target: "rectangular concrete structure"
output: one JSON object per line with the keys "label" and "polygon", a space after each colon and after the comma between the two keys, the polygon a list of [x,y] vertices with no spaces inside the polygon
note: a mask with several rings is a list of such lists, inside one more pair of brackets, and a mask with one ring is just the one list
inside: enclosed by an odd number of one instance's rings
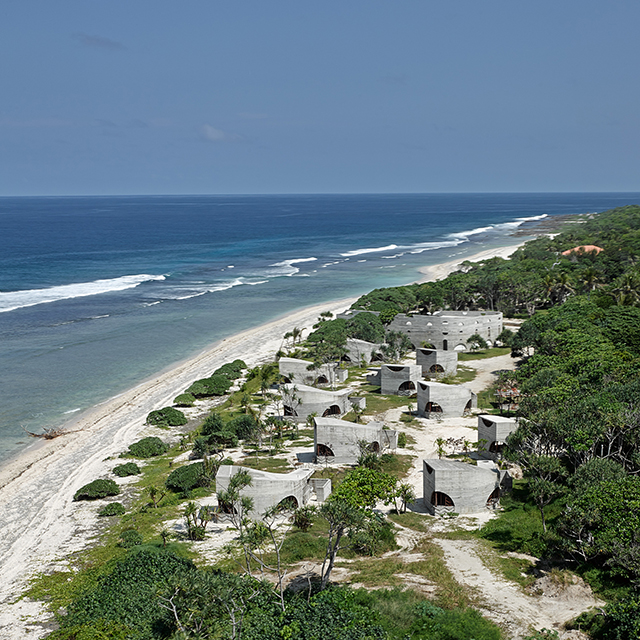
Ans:
{"label": "rectangular concrete structure", "polygon": [[348,338],[346,344],[347,349],[346,353],[345,360],[357,366],[366,365],[370,364],[373,360],[379,360],[383,357],[381,350],[384,344],[374,343],[352,338]]}
{"label": "rectangular concrete structure", "polygon": [[338,417],[347,413],[351,410],[351,403],[348,397],[352,390],[346,389],[331,391],[303,385],[283,384],[280,389],[285,415],[297,421],[305,421],[308,416],[312,414],[325,417],[332,416]]}
{"label": "rectangular concrete structure", "polygon": [[479,445],[479,452],[485,452],[495,454],[499,453],[500,448],[504,445],[508,437],[517,427],[517,421],[513,418],[487,414],[478,415],[478,443],[482,440],[486,440],[481,449]]}
{"label": "rectangular concrete structure", "polygon": [[[254,507],[252,512],[247,515],[256,521],[269,509],[287,498],[294,498],[298,508],[306,505],[311,498],[315,485],[310,481],[314,469],[299,469],[286,474],[272,473],[234,465],[221,465],[216,476],[216,486],[218,494],[228,490],[230,480],[238,472],[242,470],[248,471],[252,480],[251,485],[242,490],[241,495],[249,497],[253,500]],[[322,500],[318,495],[318,500],[322,501],[331,493],[330,479],[328,486],[324,478],[319,485]]]}
{"label": "rectangular concrete structure", "polygon": [[278,360],[279,372],[285,379],[287,383],[310,385],[319,385],[334,384],[338,382],[344,382],[348,375],[348,369],[340,367],[338,363],[330,363],[311,369],[308,368],[313,366],[313,362],[300,359],[283,357]]}
{"label": "rectangular concrete structure", "polygon": [[430,381],[422,381],[418,383],[417,402],[417,410],[419,415],[426,418],[437,417],[447,418],[454,417],[461,417],[472,409],[477,407],[477,395],[464,386],[460,385],[449,385],[442,383]]}
{"label": "rectangular concrete structure", "polygon": [[383,364],[380,368],[380,378],[381,394],[386,395],[397,395],[410,396],[417,393],[417,383],[422,380],[422,368],[418,365],[405,365]]}
{"label": "rectangular concrete structure", "polygon": [[401,331],[408,336],[415,348],[420,348],[429,343],[438,350],[451,351],[464,351],[468,349],[467,340],[476,333],[483,337],[489,344],[493,344],[503,327],[503,316],[501,312],[487,311],[439,311],[429,315],[420,315],[408,316],[404,314],[398,314],[388,326],[388,330]]}
{"label": "rectangular concrete structure", "polygon": [[423,348],[416,348],[416,363],[421,366],[423,376],[435,377],[448,376],[454,376],[457,374],[458,356],[458,351],[447,351]]}
{"label": "rectangular concrete structure", "polygon": [[487,508],[494,508],[498,503],[502,491],[501,485],[509,486],[510,478],[506,471],[502,471],[492,464],[475,466],[458,461],[445,459],[425,459],[423,463],[423,497],[424,505],[430,513],[435,515],[450,512],[461,514],[481,513]]}
{"label": "rectangular concrete structure", "polygon": [[381,452],[385,450],[397,448],[397,431],[384,429],[384,424],[380,422],[370,422],[366,424],[359,424],[333,418],[315,417],[314,422],[314,452],[317,458],[336,464],[355,464],[360,454],[359,442],[366,442],[374,452]]}

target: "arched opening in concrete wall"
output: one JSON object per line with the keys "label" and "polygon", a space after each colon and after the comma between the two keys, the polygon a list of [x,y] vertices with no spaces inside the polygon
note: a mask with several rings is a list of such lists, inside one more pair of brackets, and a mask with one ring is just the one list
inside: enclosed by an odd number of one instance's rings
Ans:
{"label": "arched opening in concrete wall", "polygon": [[481,417],[482,423],[483,423],[485,427],[490,428],[492,428],[491,427],[493,423],[489,420],[483,417]]}
{"label": "arched opening in concrete wall", "polygon": [[430,367],[429,372],[432,373],[444,373],[444,368],[439,364],[435,364]]}
{"label": "arched opening in concrete wall", "polygon": [[327,417],[333,415],[339,415],[341,414],[341,410],[339,406],[334,404],[327,408],[322,415],[322,417]]}
{"label": "arched opening in concrete wall", "polygon": [[434,402],[428,402],[425,408],[425,412],[430,413],[442,413],[443,411],[441,406]]}
{"label": "arched opening in concrete wall", "polygon": [[284,415],[293,417],[298,415],[296,411],[291,407],[287,405],[284,405],[283,410],[284,408]]}
{"label": "arched opening in concrete wall", "polygon": [[277,510],[281,511],[294,510],[300,506],[296,497],[291,495],[284,498],[279,502],[277,506]]}
{"label": "arched opening in concrete wall", "polygon": [[403,366],[397,366],[387,365],[389,370],[395,372],[402,372],[404,368]]}
{"label": "arched opening in concrete wall", "polygon": [[472,408],[472,400],[470,399],[466,404],[464,408],[464,413],[470,412]]}
{"label": "arched opening in concrete wall", "polygon": [[454,351],[461,352],[466,351],[466,346],[463,344],[458,344],[454,349]]}
{"label": "arched opening in concrete wall", "polygon": [[410,381],[405,381],[399,386],[398,391],[398,395],[409,396],[416,393],[416,387],[414,382]]}
{"label": "arched opening in concrete wall", "polygon": [[379,442],[375,441],[371,443],[370,443],[367,448],[370,452],[378,453],[380,451],[380,447]]}
{"label": "arched opening in concrete wall", "polygon": [[323,444],[319,443],[318,442],[317,448],[316,455],[320,457],[335,457],[335,455],[331,448]]}
{"label": "arched opening in concrete wall", "polygon": [[448,350],[448,341],[449,340],[445,339],[443,341],[443,350],[446,351]]}
{"label": "arched opening in concrete wall", "polygon": [[286,384],[290,384],[291,382],[291,378],[287,376],[283,376],[283,382]]}
{"label": "arched opening in concrete wall", "polygon": [[430,501],[433,506],[437,506],[450,507],[454,508],[455,505],[451,497],[444,493],[437,491],[432,492]]}
{"label": "arched opening in concrete wall", "polygon": [[346,362],[350,362],[352,361],[350,357],[346,354],[341,357],[342,362],[343,361]]}
{"label": "arched opening in concrete wall", "polygon": [[319,375],[315,382],[317,384],[328,384],[329,381],[325,375]]}
{"label": "arched opening in concrete wall", "polygon": [[379,353],[372,353],[371,356],[371,362],[376,362],[383,361],[384,359],[383,355]]}
{"label": "arched opening in concrete wall", "polygon": [[492,441],[489,446],[489,450],[491,453],[498,454],[502,454],[503,450],[505,446],[504,443],[503,443],[496,441]]}
{"label": "arched opening in concrete wall", "polygon": [[488,507],[494,507],[499,503],[500,495],[500,488],[496,487],[492,493],[490,495],[487,500],[486,505]]}

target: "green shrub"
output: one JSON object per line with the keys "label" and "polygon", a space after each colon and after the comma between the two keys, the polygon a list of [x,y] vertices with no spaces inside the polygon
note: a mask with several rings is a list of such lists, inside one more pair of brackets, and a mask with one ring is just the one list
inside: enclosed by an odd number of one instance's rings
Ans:
{"label": "green shrub", "polygon": [[141,471],[137,464],[133,462],[128,462],[114,467],[113,472],[116,476],[121,477],[125,477],[133,475],[137,475],[141,473]]}
{"label": "green shrub", "polygon": [[195,401],[195,397],[189,393],[184,393],[177,396],[174,400],[174,405],[182,407],[192,407]]}
{"label": "green shrub", "polygon": [[179,467],[171,472],[165,482],[166,487],[174,492],[185,493],[196,487],[199,483],[204,474],[203,464],[199,462]]}
{"label": "green shrub", "polygon": [[224,428],[224,423],[220,415],[216,412],[212,412],[204,421],[201,427],[200,432],[202,436],[207,436],[220,431]]}
{"label": "green shrub", "polygon": [[475,640],[501,640],[502,634],[499,628],[493,623],[486,619],[477,611],[473,609],[462,609],[444,610],[426,601],[415,608],[416,617],[411,629],[411,637],[416,639],[433,640],[467,640],[471,638]]}
{"label": "green shrub", "polygon": [[151,424],[162,427],[171,426],[181,426],[187,424],[188,421],[184,413],[179,410],[172,407],[167,407],[149,413],[146,420],[147,424]]}
{"label": "green shrub", "polygon": [[143,539],[142,535],[137,531],[133,529],[127,529],[120,534],[119,546],[130,549],[136,546],[142,545]]}
{"label": "green shrub", "polygon": [[228,376],[224,375],[215,374],[209,378],[201,379],[193,383],[185,392],[197,397],[220,396],[225,394],[232,385],[232,381]]}
{"label": "green shrub", "polygon": [[102,517],[106,517],[122,515],[125,513],[125,508],[121,503],[117,502],[106,504],[97,514]]}
{"label": "green shrub", "polygon": [[49,640],[130,640],[134,635],[133,629],[116,621],[111,621],[99,620],[85,625],[79,625],[55,631],[52,635],[48,636]]}
{"label": "green shrub", "polygon": [[80,488],[74,495],[74,501],[85,500],[92,500],[120,494],[120,488],[112,479],[97,479]]}
{"label": "green shrub", "polygon": [[227,377],[231,380],[234,380],[242,376],[242,369],[246,369],[246,365],[243,360],[237,359],[231,363],[227,363],[219,368],[213,373],[212,377],[216,375],[223,375]]}
{"label": "green shrub", "polygon": [[230,431],[234,432],[238,439],[246,439],[251,437],[255,432],[258,426],[255,420],[252,416],[244,414],[233,419],[227,423],[226,428]]}
{"label": "green shrub", "polygon": [[129,446],[129,452],[132,456],[143,459],[153,457],[164,454],[168,450],[168,446],[157,437],[146,437]]}
{"label": "green shrub", "polygon": [[407,443],[407,436],[405,432],[401,432],[398,434],[398,438],[397,443],[398,447],[402,448],[406,447]]}
{"label": "green shrub", "polygon": [[[67,614],[60,619],[62,631],[84,625],[88,628],[100,624],[100,620],[106,623],[117,623],[131,627],[135,632],[126,636],[127,639],[145,640],[153,638],[168,637],[172,630],[167,624],[166,610],[159,606],[158,590],[164,588],[170,578],[176,574],[196,570],[191,562],[178,557],[171,552],[144,546],[129,551],[125,557],[117,562],[111,572],[98,582],[95,587],[78,598],[67,608]],[[72,636],[59,636],[71,640]],[[109,634],[102,638],[113,638]]]}

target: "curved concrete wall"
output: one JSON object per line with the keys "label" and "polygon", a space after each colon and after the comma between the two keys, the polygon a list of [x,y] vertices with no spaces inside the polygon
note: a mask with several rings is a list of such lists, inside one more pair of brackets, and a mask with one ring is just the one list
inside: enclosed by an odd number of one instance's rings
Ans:
{"label": "curved concrete wall", "polygon": [[[443,383],[422,381],[418,383],[417,408],[418,414],[424,417],[439,417],[446,418],[463,416],[466,411],[477,407],[477,396],[466,387],[459,385],[448,385]],[[435,403],[442,411],[436,411],[429,403]]]}
{"label": "curved concrete wall", "polygon": [[483,414],[478,416],[478,443],[482,440],[487,440],[481,451],[489,451],[493,443],[500,445],[504,444],[507,438],[517,427],[517,422],[515,419],[496,415]]}
{"label": "curved concrete wall", "polygon": [[476,333],[492,344],[503,329],[502,312],[458,311],[442,311],[429,315],[422,315],[408,316],[404,314],[398,314],[389,325],[388,329],[406,333],[415,347],[420,348],[423,342],[433,344],[437,350],[451,351],[456,350],[464,351],[468,348],[467,339]]}
{"label": "curved concrete wall", "polygon": [[423,348],[416,348],[416,363],[421,366],[423,376],[455,376],[457,372],[458,356],[458,351],[447,351]]}
{"label": "curved concrete wall", "polygon": [[300,507],[308,503],[312,493],[312,485],[308,482],[314,470],[308,469],[301,469],[285,474],[271,473],[234,465],[221,465],[216,476],[216,487],[218,493],[228,490],[230,479],[239,471],[244,470],[248,471],[252,479],[252,484],[241,491],[242,495],[252,498],[254,505],[253,512],[248,515],[253,519],[259,519],[266,510],[276,505],[284,499],[293,496]]}
{"label": "curved concrete wall", "polygon": [[314,364],[310,361],[293,358],[282,357],[278,362],[279,368],[279,373],[287,378],[290,383],[297,384],[311,385],[316,384],[329,384],[337,382],[344,382],[348,375],[348,371],[337,366],[329,364],[322,365],[317,368],[311,370],[307,367]]}
{"label": "curved concrete wall", "polygon": [[377,443],[380,451],[397,448],[397,432],[393,430],[385,430],[382,422],[371,422],[367,424],[358,424],[338,419],[316,417],[314,421],[314,452],[316,457],[325,458],[322,451],[318,450],[318,445],[326,447],[335,455],[328,457],[329,462],[337,464],[352,464],[356,462],[360,453],[358,441],[365,441],[370,444]]}
{"label": "curved concrete wall", "polygon": [[[470,465],[459,461],[435,459],[423,460],[423,497],[424,505],[430,513],[435,514],[450,511],[461,514],[480,513],[488,507],[487,502],[497,489],[499,499],[500,483],[500,472],[497,467],[491,468]],[[432,503],[432,497],[434,492],[447,496],[453,504],[449,505],[444,504],[438,505]]]}
{"label": "curved concrete wall", "polygon": [[348,338],[346,344],[347,348],[346,359],[355,365],[360,366],[364,360],[365,364],[370,364],[373,360],[377,360],[381,359],[381,349],[384,345],[351,338]]}
{"label": "curved concrete wall", "polygon": [[380,378],[381,394],[386,395],[405,395],[410,396],[417,393],[417,385],[422,379],[422,368],[418,365],[399,365],[385,364],[380,366]]}
{"label": "curved concrete wall", "polygon": [[304,385],[284,384],[280,390],[285,410],[285,415],[289,415],[295,419],[303,421],[313,413],[321,417],[325,414],[337,417],[351,411],[351,405],[348,397],[351,390],[347,389],[333,391],[320,389]]}

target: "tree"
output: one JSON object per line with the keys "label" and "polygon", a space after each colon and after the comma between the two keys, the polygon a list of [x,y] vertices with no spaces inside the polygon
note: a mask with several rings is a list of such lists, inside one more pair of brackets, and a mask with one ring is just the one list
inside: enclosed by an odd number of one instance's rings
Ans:
{"label": "tree", "polygon": [[485,339],[479,334],[475,333],[468,338],[466,342],[469,344],[472,351],[477,351],[483,349],[487,349],[488,345]]}
{"label": "tree", "polygon": [[385,338],[386,344],[381,347],[382,353],[386,360],[392,362],[398,362],[408,354],[414,347],[406,334],[398,331],[388,331]]}

